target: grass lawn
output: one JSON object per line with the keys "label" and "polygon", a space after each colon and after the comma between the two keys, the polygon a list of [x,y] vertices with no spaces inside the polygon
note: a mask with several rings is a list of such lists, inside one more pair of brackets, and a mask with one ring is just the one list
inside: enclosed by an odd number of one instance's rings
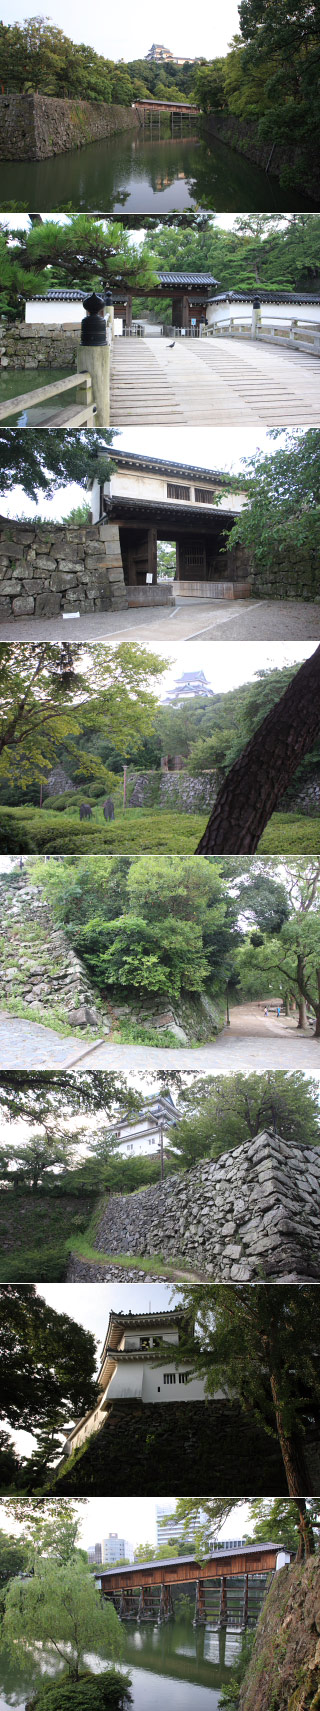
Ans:
{"label": "grass lawn", "polygon": [[176,1261],[168,1259],[164,1260],[161,1255],[140,1255],[128,1253],[123,1254],[105,1253],[92,1247],[85,1236],[69,1242],[70,1251],[86,1262],[103,1267],[110,1265],[118,1268],[120,1278],[122,1269],[144,1271],[146,1275],[152,1274],[156,1277],[162,1277],[174,1281],[178,1279],[194,1279],[197,1274],[190,1272],[187,1265],[178,1257]]}
{"label": "grass lawn", "polygon": [[[189,814],[171,810],[147,809],[117,810],[114,822],[104,822],[101,804],[93,802],[92,821],[79,823],[79,809],[64,812],[40,810],[28,805],[17,808],[0,808],[0,848],[1,852],[66,854],[97,853],[168,853],[193,854],[207,823],[208,813]],[[259,843],[259,853],[320,854],[320,818],[286,813],[273,815]]]}

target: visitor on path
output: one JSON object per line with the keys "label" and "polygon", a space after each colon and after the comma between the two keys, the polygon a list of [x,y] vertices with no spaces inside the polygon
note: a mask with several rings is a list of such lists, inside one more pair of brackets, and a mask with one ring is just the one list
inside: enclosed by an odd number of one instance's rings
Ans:
{"label": "visitor on path", "polygon": [[268,1017],[268,1007],[265,1007],[265,1012],[264,1010],[265,1017]]}

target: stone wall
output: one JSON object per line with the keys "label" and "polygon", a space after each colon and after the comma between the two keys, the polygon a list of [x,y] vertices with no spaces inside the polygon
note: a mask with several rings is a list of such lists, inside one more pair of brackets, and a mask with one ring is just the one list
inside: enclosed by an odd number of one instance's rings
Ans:
{"label": "stone wall", "polygon": [[70,527],[48,524],[4,522],[0,522],[0,620],[17,619],[27,616],[38,618],[51,617],[63,612],[88,612],[112,609],[119,610],[127,605],[118,529],[115,525],[97,525],[90,527]]}
{"label": "stone wall", "polygon": [[300,560],[298,547],[289,563],[281,564],[276,555],[273,563],[266,568],[261,566],[258,561],[251,566],[251,590],[252,596],[262,599],[282,600],[289,599],[298,599],[308,601],[320,601],[320,583],[319,558],[315,552],[310,554],[309,563]]}
{"label": "stone wall", "polygon": [[29,324],[3,321],[0,326],[0,367],[11,371],[44,368],[63,368],[71,371],[76,368],[80,334],[79,327],[46,326],[40,323]]}
{"label": "stone wall", "polygon": [[[319,1705],[320,1641],[319,1626],[320,1590],[320,1558],[318,1552],[306,1562],[296,1562],[276,1573],[263,1604],[256,1634],[252,1656],[248,1663],[240,1693],[239,1711],[271,1711],[272,1706],[278,1711],[315,1711]],[[318,1490],[318,1485],[314,1484],[313,1491]]]}
{"label": "stone wall", "polygon": [[30,881],[26,869],[12,888],[4,881],[0,882],[0,906],[3,936],[1,951],[0,986],[0,1009],[6,1009],[9,1000],[13,1011],[22,1004],[42,1022],[52,1023],[52,1014],[72,1031],[84,1029],[96,1038],[110,1031],[110,1024],[101,1011],[97,1011],[97,999],[86,972],[72,948],[63,930],[56,923],[43,892]]}
{"label": "stone wall", "polygon": [[217,1161],[204,1161],[192,1171],[172,1176],[164,1183],[126,1197],[109,1197],[94,1244],[99,1252],[158,1253],[176,1260],[183,1259],[203,1276],[212,1277],[218,1282],[284,1281],[320,1279],[320,1151],[304,1146],[291,1147],[279,1137],[263,1131],[256,1139],[224,1155]]}
{"label": "stone wall", "polygon": [[285,1495],[287,1489],[279,1446],[276,1440],[259,1426],[251,1411],[246,1414],[237,1403],[226,1400],[198,1402],[185,1400],[168,1404],[110,1403],[104,1427],[90,1437],[81,1449],[50,1474],[47,1488],[59,1495],[126,1495],[167,1495],[169,1479],[171,1495],[194,1495],[213,1490],[216,1496],[228,1494],[241,1497],[252,1496],[252,1466],[255,1474],[255,1495]]}
{"label": "stone wall", "polygon": [[172,809],[184,812],[197,813],[211,808],[218,792],[219,780],[217,771],[205,773],[196,778],[189,775],[186,771],[170,772],[155,769],[141,774],[128,773],[128,799],[131,807],[144,807],[156,805],[160,809]]}
{"label": "stone wall", "polygon": [[136,130],[139,123],[136,111],[130,106],[109,105],[74,99],[57,98],[35,93],[27,94],[10,94],[0,96],[0,158],[7,160],[41,160],[74,149],[124,130]]}
{"label": "stone wall", "polygon": [[283,144],[277,144],[274,148],[272,135],[267,139],[259,138],[257,120],[243,120],[227,111],[207,114],[203,119],[204,134],[216,137],[266,171],[269,161],[271,185],[273,176],[280,178],[284,170],[289,168],[293,181],[301,185],[310,199],[319,202],[320,190],[320,174],[319,163],[315,154],[312,172],[309,165],[304,174],[301,165],[301,149],[299,145],[294,149],[291,141],[287,147]]}

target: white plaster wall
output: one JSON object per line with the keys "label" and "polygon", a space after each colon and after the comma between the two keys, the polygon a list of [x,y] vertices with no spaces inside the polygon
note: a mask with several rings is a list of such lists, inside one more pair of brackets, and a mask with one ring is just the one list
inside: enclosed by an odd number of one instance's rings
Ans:
{"label": "white plaster wall", "polygon": [[126,1158],[130,1156],[143,1156],[147,1154],[149,1156],[159,1151],[159,1135],[150,1135],[137,1139],[137,1138],[119,1143],[117,1146],[117,1152],[121,1157]]}
{"label": "white plaster wall", "polygon": [[49,301],[51,302],[30,300],[25,307],[25,324],[42,324],[58,326],[72,325],[76,327],[80,325],[85,313],[81,300],[77,301]]}
{"label": "white plaster wall", "polygon": [[[287,325],[294,319],[311,322],[320,322],[320,304],[279,304],[268,302],[270,303],[261,303],[261,321],[266,322],[283,322]],[[207,325],[221,324],[230,319],[251,325],[252,313],[252,304],[228,302],[221,304],[216,304],[214,302],[208,305],[207,314]],[[260,291],[257,286],[257,297]]]}

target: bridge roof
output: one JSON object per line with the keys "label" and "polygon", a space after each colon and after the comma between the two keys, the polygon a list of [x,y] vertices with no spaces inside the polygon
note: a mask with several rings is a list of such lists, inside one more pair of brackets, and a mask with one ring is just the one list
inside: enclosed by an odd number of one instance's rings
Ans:
{"label": "bridge roof", "polygon": [[[203,1559],[206,1564],[219,1559],[225,1559],[228,1554],[230,1558],[242,1552],[255,1556],[272,1550],[278,1552],[281,1548],[279,1544],[272,1541],[266,1543],[259,1541],[249,1544],[242,1542],[236,1546],[217,1547]],[[130,1565],[125,1565],[125,1575],[136,1573],[138,1568],[143,1572],[156,1566],[166,1568],[175,1567],[184,1563],[190,1565],[194,1564],[195,1568],[199,1568],[199,1560],[194,1554],[190,1556],[182,1555],[175,1557],[153,1559],[142,1563],[135,1562]],[[100,1570],[99,1576],[109,1574],[122,1576],[124,1572],[124,1566],[115,1568],[110,1564]]]}

